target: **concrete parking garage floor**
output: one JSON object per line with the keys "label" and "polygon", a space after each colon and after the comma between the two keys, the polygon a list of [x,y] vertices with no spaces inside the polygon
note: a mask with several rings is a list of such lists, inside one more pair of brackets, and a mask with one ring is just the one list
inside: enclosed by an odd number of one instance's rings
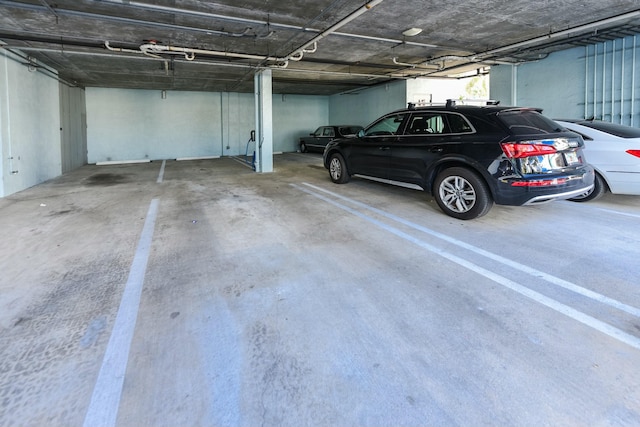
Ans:
{"label": "concrete parking garage floor", "polygon": [[485,217],[464,223],[445,216],[426,193],[356,178],[340,187],[331,183],[318,155],[288,154],[275,157],[275,173],[257,174],[236,158],[85,167],[46,183],[0,200],[0,222],[4,244],[0,250],[0,426],[153,426],[502,425],[640,425],[640,198],[609,195],[594,203],[557,202],[535,207],[496,207]]}

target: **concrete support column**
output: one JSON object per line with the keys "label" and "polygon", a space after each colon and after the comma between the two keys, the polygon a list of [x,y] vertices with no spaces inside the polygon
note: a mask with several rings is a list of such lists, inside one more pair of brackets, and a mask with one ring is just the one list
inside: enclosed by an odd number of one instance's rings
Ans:
{"label": "concrete support column", "polygon": [[256,172],[273,172],[273,138],[272,115],[272,72],[269,68],[256,73],[254,77],[254,85],[256,110],[256,155],[255,164]]}

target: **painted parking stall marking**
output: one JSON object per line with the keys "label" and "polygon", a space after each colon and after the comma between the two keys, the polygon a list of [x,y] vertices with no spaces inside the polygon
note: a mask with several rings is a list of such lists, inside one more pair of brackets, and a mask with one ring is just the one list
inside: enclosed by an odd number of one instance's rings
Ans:
{"label": "painted parking stall marking", "polygon": [[306,186],[330,195],[335,198],[348,202],[356,206],[372,211],[379,215],[450,243],[528,274],[534,277],[539,278],[558,286],[630,314],[640,318],[640,308],[633,307],[616,300],[577,285],[573,283],[501,256],[477,247],[444,234],[406,220],[397,216],[357,201],[307,183],[302,184]]}
{"label": "painted parking stall marking", "polygon": [[161,166],[158,177],[156,182],[158,183],[162,183],[163,181],[164,173],[166,164],[166,160],[163,160]]}
{"label": "painted parking stall marking", "polygon": [[159,203],[159,199],[152,199],[141,234],[113,328],[94,389],[91,400],[84,422],[84,427],[106,427],[115,426],[129,354],[137,317],[138,311],[155,225]]}
{"label": "painted parking stall marking", "polygon": [[290,184],[295,188],[323,201],[361,218],[397,236],[402,238],[489,279],[579,322],[603,333],[630,346],[640,350],[640,338],[623,331],[595,318],[502,276],[413,236],[359,211],[335,200],[334,198],[371,211],[398,222],[409,226],[462,247],[510,266],[600,302],[624,311],[640,318],[640,309],[633,307],[547,274],[483,250],[427,228],[413,224],[398,217],[357,201],[307,183],[301,185]]}
{"label": "painted parking stall marking", "polygon": [[637,218],[640,218],[640,215],[629,213],[619,211],[608,209],[600,208],[598,208],[596,209],[604,212],[611,213],[619,215]]}

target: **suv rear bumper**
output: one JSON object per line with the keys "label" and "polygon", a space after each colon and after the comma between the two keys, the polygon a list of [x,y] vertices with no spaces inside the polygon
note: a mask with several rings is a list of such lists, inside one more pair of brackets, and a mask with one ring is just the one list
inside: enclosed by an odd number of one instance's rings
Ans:
{"label": "suv rear bumper", "polygon": [[556,200],[564,200],[586,193],[592,189],[594,186],[592,183],[592,185],[579,189],[556,194],[536,196],[524,203],[524,205],[534,205],[547,203]]}
{"label": "suv rear bumper", "polygon": [[[585,165],[569,174],[541,175],[507,179],[499,179],[495,190],[494,199],[497,204],[514,206],[542,204],[556,200],[562,200],[571,198],[587,192],[593,187],[595,174],[592,165]],[[562,180],[563,184],[543,186],[526,185],[526,183],[543,180],[556,180],[554,179]]]}

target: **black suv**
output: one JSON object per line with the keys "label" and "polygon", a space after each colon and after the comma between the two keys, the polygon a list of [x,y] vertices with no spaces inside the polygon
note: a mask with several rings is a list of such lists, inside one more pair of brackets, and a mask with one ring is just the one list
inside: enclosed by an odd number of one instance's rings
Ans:
{"label": "black suv", "polygon": [[336,139],[327,145],[324,152],[324,165],[335,183],[345,183],[355,174],[414,184],[431,193],[442,210],[450,216],[465,220],[479,217],[487,213],[494,203],[506,205],[529,205],[570,198],[588,191],[593,186],[594,176],[593,168],[587,164],[582,151],[583,139],[542,115],[539,109],[512,107],[457,105],[448,101],[446,106],[415,107],[409,103],[409,108],[390,113],[380,118],[352,138]]}

